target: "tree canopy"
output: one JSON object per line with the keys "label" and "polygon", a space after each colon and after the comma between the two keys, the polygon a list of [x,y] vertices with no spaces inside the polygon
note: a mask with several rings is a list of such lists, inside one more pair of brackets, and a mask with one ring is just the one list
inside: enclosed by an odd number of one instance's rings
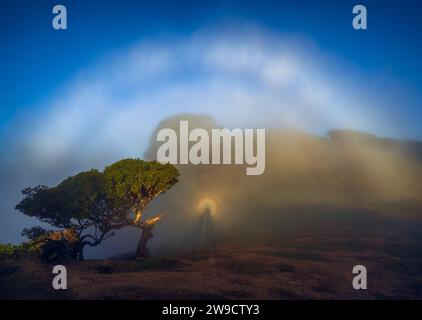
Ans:
{"label": "tree canopy", "polygon": [[106,191],[110,198],[114,201],[117,206],[130,204],[132,209],[136,212],[135,223],[140,219],[139,215],[146,208],[150,201],[157,197],[171,188],[178,180],[179,174],[177,169],[172,164],[161,164],[154,161],[148,162],[137,159],[126,159],[117,162],[105,168],[104,173],[106,187]]}
{"label": "tree canopy", "polygon": [[[85,245],[95,246],[99,244],[105,239],[113,235],[115,230],[128,226],[137,227],[148,233],[148,239],[152,237],[151,228],[162,218],[163,213],[142,221],[142,214],[151,201],[171,188],[178,181],[179,173],[176,167],[169,164],[161,164],[155,161],[149,162],[138,159],[124,159],[106,167],[104,171],[94,169],[69,177],[53,188],[42,185],[31,188],[27,188],[22,191],[24,197],[15,208],[28,216],[34,217],[57,228],[70,229],[76,232],[78,239],[75,250],[77,250],[79,257],[83,258],[83,249]],[[141,236],[144,242],[138,251],[139,255],[146,255],[146,244],[145,237]]]}

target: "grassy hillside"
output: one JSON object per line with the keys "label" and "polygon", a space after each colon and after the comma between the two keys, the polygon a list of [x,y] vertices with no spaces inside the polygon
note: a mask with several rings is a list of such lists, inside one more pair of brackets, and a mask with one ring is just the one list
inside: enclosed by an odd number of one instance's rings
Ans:
{"label": "grassy hillside", "polygon": [[[349,299],[422,298],[422,277],[420,273],[422,265],[422,257],[420,250],[422,239],[408,234],[403,230],[385,230],[381,232],[353,232],[349,229],[338,228],[321,232],[306,232],[282,241],[256,245],[219,245],[207,249],[181,252],[165,257],[153,257],[138,261],[128,260],[93,260],[66,264],[68,273],[68,290],[59,292],[52,289],[51,282],[53,276],[51,272],[52,266],[29,260],[4,260],[0,262],[1,277],[0,286],[0,298],[7,299],[189,299]],[[352,267],[358,264],[364,264],[368,271],[368,290],[355,291],[352,287]]]}

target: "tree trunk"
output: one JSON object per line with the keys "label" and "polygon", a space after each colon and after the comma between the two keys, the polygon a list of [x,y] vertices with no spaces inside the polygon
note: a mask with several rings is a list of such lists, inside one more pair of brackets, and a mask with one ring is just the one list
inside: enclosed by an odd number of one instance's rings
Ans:
{"label": "tree trunk", "polygon": [[85,260],[84,259],[83,246],[79,249],[78,255],[78,259],[81,261]]}
{"label": "tree trunk", "polygon": [[83,245],[85,244],[81,242],[77,244],[73,251],[73,255],[76,260],[80,260],[80,261],[84,260],[84,256],[83,251],[85,245]]}
{"label": "tree trunk", "polygon": [[153,237],[152,228],[150,227],[146,227],[142,228],[142,233],[140,238],[138,244],[136,252],[136,259],[144,257],[148,255],[148,251],[146,246],[149,239],[150,239]]}

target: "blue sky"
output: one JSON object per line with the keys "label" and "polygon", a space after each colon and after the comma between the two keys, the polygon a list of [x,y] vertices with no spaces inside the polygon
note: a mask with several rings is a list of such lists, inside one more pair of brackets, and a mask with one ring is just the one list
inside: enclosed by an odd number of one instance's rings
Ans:
{"label": "blue sky", "polygon": [[[13,208],[21,197],[20,190],[26,187],[41,184],[54,185],[67,176],[92,167],[100,168],[124,157],[140,157],[147,148],[154,129],[163,118],[183,113],[210,114],[221,126],[251,128],[293,128],[319,134],[338,128],[361,130],[393,138],[422,140],[422,68],[421,21],[422,1],[235,1],[104,1],[86,0],[64,1],[37,1],[5,0],[0,3],[0,175],[0,242],[20,241],[19,233],[23,227],[34,225],[35,221],[16,213]],[[68,30],[56,31],[51,27],[52,9],[55,4],[65,4],[68,11]],[[352,8],[357,3],[366,5],[368,12],[368,30],[355,31],[352,27]]]}
{"label": "blue sky", "polygon": [[[351,10],[356,1],[145,1],[60,1],[67,6],[69,17],[69,30],[60,33],[51,28],[51,9],[58,1],[17,1],[2,1],[0,15],[0,34],[2,45],[0,52],[1,84],[2,90],[1,101],[0,125],[10,120],[19,109],[32,108],[47,99],[80,70],[94,63],[110,52],[146,38],[175,37],[183,38],[199,29],[220,24],[233,24],[234,29],[237,22],[257,24],[271,31],[304,35],[310,38],[325,50],[334,52],[365,71],[376,73],[383,72],[403,82],[409,89],[421,92],[422,76],[421,19],[417,18],[422,10],[422,4],[418,1],[363,1],[369,12],[369,29],[359,33],[351,28],[352,15]],[[419,108],[409,107],[415,121],[421,114]],[[402,111],[403,106],[397,106]]]}

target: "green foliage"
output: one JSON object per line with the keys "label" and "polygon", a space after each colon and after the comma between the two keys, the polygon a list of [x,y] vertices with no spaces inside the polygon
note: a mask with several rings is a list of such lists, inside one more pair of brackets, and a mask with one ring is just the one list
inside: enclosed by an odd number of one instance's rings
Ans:
{"label": "green foliage", "polygon": [[[175,167],[169,164],[164,165],[154,161],[148,162],[138,159],[126,159],[117,162],[105,168],[103,172],[94,169],[69,177],[53,188],[41,185],[23,190],[24,198],[16,205],[16,209],[29,216],[37,218],[42,221],[67,232],[72,241],[54,232],[48,232],[39,226],[23,230],[22,235],[26,236],[31,240],[27,243],[30,251],[41,250],[41,254],[47,259],[60,259],[68,254],[74,256],[75,250],[79,250],[78,257],[83,258],[82,248],[86,245],[94,246],[99,244],[106,238],[113,235],[113,231],[135,223],[129,218],[134,209],[139,213],[155,198],[172,187],[178,181],[179,173]],[[51,238],[55,233],[59,238]],[[89,229],[93,233],[88,233]]]}
{"label": "green foliage", "polygon": [[28,228],[24,228],[22,232],[21,233],[22,236],[26,236],[29,240],[33,240],[45,235],[47,231],[43,228],[39,226],[33,226],[35,227]]}
{"label": "green foliage", "polygon": [[91,214],[98,212],[98,206],[105,198],[103,175],[97,170],[93,170],[82,172],[66,179],[57,186],[52,188],[42,185],[32,188],[27,188],[21,192],[25,197],[16,207],[16,209],[29,216],[38,218],[42,221],[59,228],[68,228],[73,226],[72,219],[88,219]]}
{"label": "green foliage", "polygon": [[45,240],[40,248],[41,249],[39,253],[40,257],[45,261],[49,263],[57,263],[66,261],[70,259],[76,258],[75,248],[68,241],[64,239],[56,240],[50,239]]}
{"label": "green foliage", "polygon": [[104,172],[107,196],[120,204],[129,202],[132,205],[136,205],[139,207],[144,207],[154,198],[170,189],[172,186],[178,182],[179,173],[176,167],[170,164],[161,164],[155,161],[149,162],[138,159],[124,159],[113,164],[105,168]]}
{"label": "green foliage", "polygon": [[56,187],[51,189],[57,198],[58,200],[57,206],[58,205],[62,214],[70,218],[77,219],[87,219],[93,214],[98,213],[100,204],[106,200],[105,198],[103,174],[97,170],[93,169],[92,170],[80,173],[74,176],[67,178]]}
{"label": "green foliage", "polygon": [[24,255],[31,254],[36,250],[33,245],[33,244],[29,242],[27,243],[25,242],[17,245],[9,244],[0,244],[0,259],[11,258],[18,258]]}
{"label": "green foliage", "polygon": [[14,208],[31,217],[36,217],[42,221],[57,227],[66,227],[69,221],[69,217],[60,210],[59,203],[59,199],[53,190],[53,188],[50,188],[44,185],[40,185],[33,188],[27,188],[22,191],[24,198]]}
{"label": "green foliage", "polygon": [[50,263],[60,262],[76,258],[76,252],[75,248],[77,243],[75,240],[71,230],[67,229],[60,231],[48,231],[38,226],[28,229],[24,229],[23,234],[31,239],[18,245],[8,244],[0,244],[0,259],[9,258],[13,258],[13,259],[31,256],[37,256]]}
{"label": "green foliage", "polygon": [[12,257],[16,256],[16,255],[18,251],[18,246],[11,244],[0,244],[0,258]]}

